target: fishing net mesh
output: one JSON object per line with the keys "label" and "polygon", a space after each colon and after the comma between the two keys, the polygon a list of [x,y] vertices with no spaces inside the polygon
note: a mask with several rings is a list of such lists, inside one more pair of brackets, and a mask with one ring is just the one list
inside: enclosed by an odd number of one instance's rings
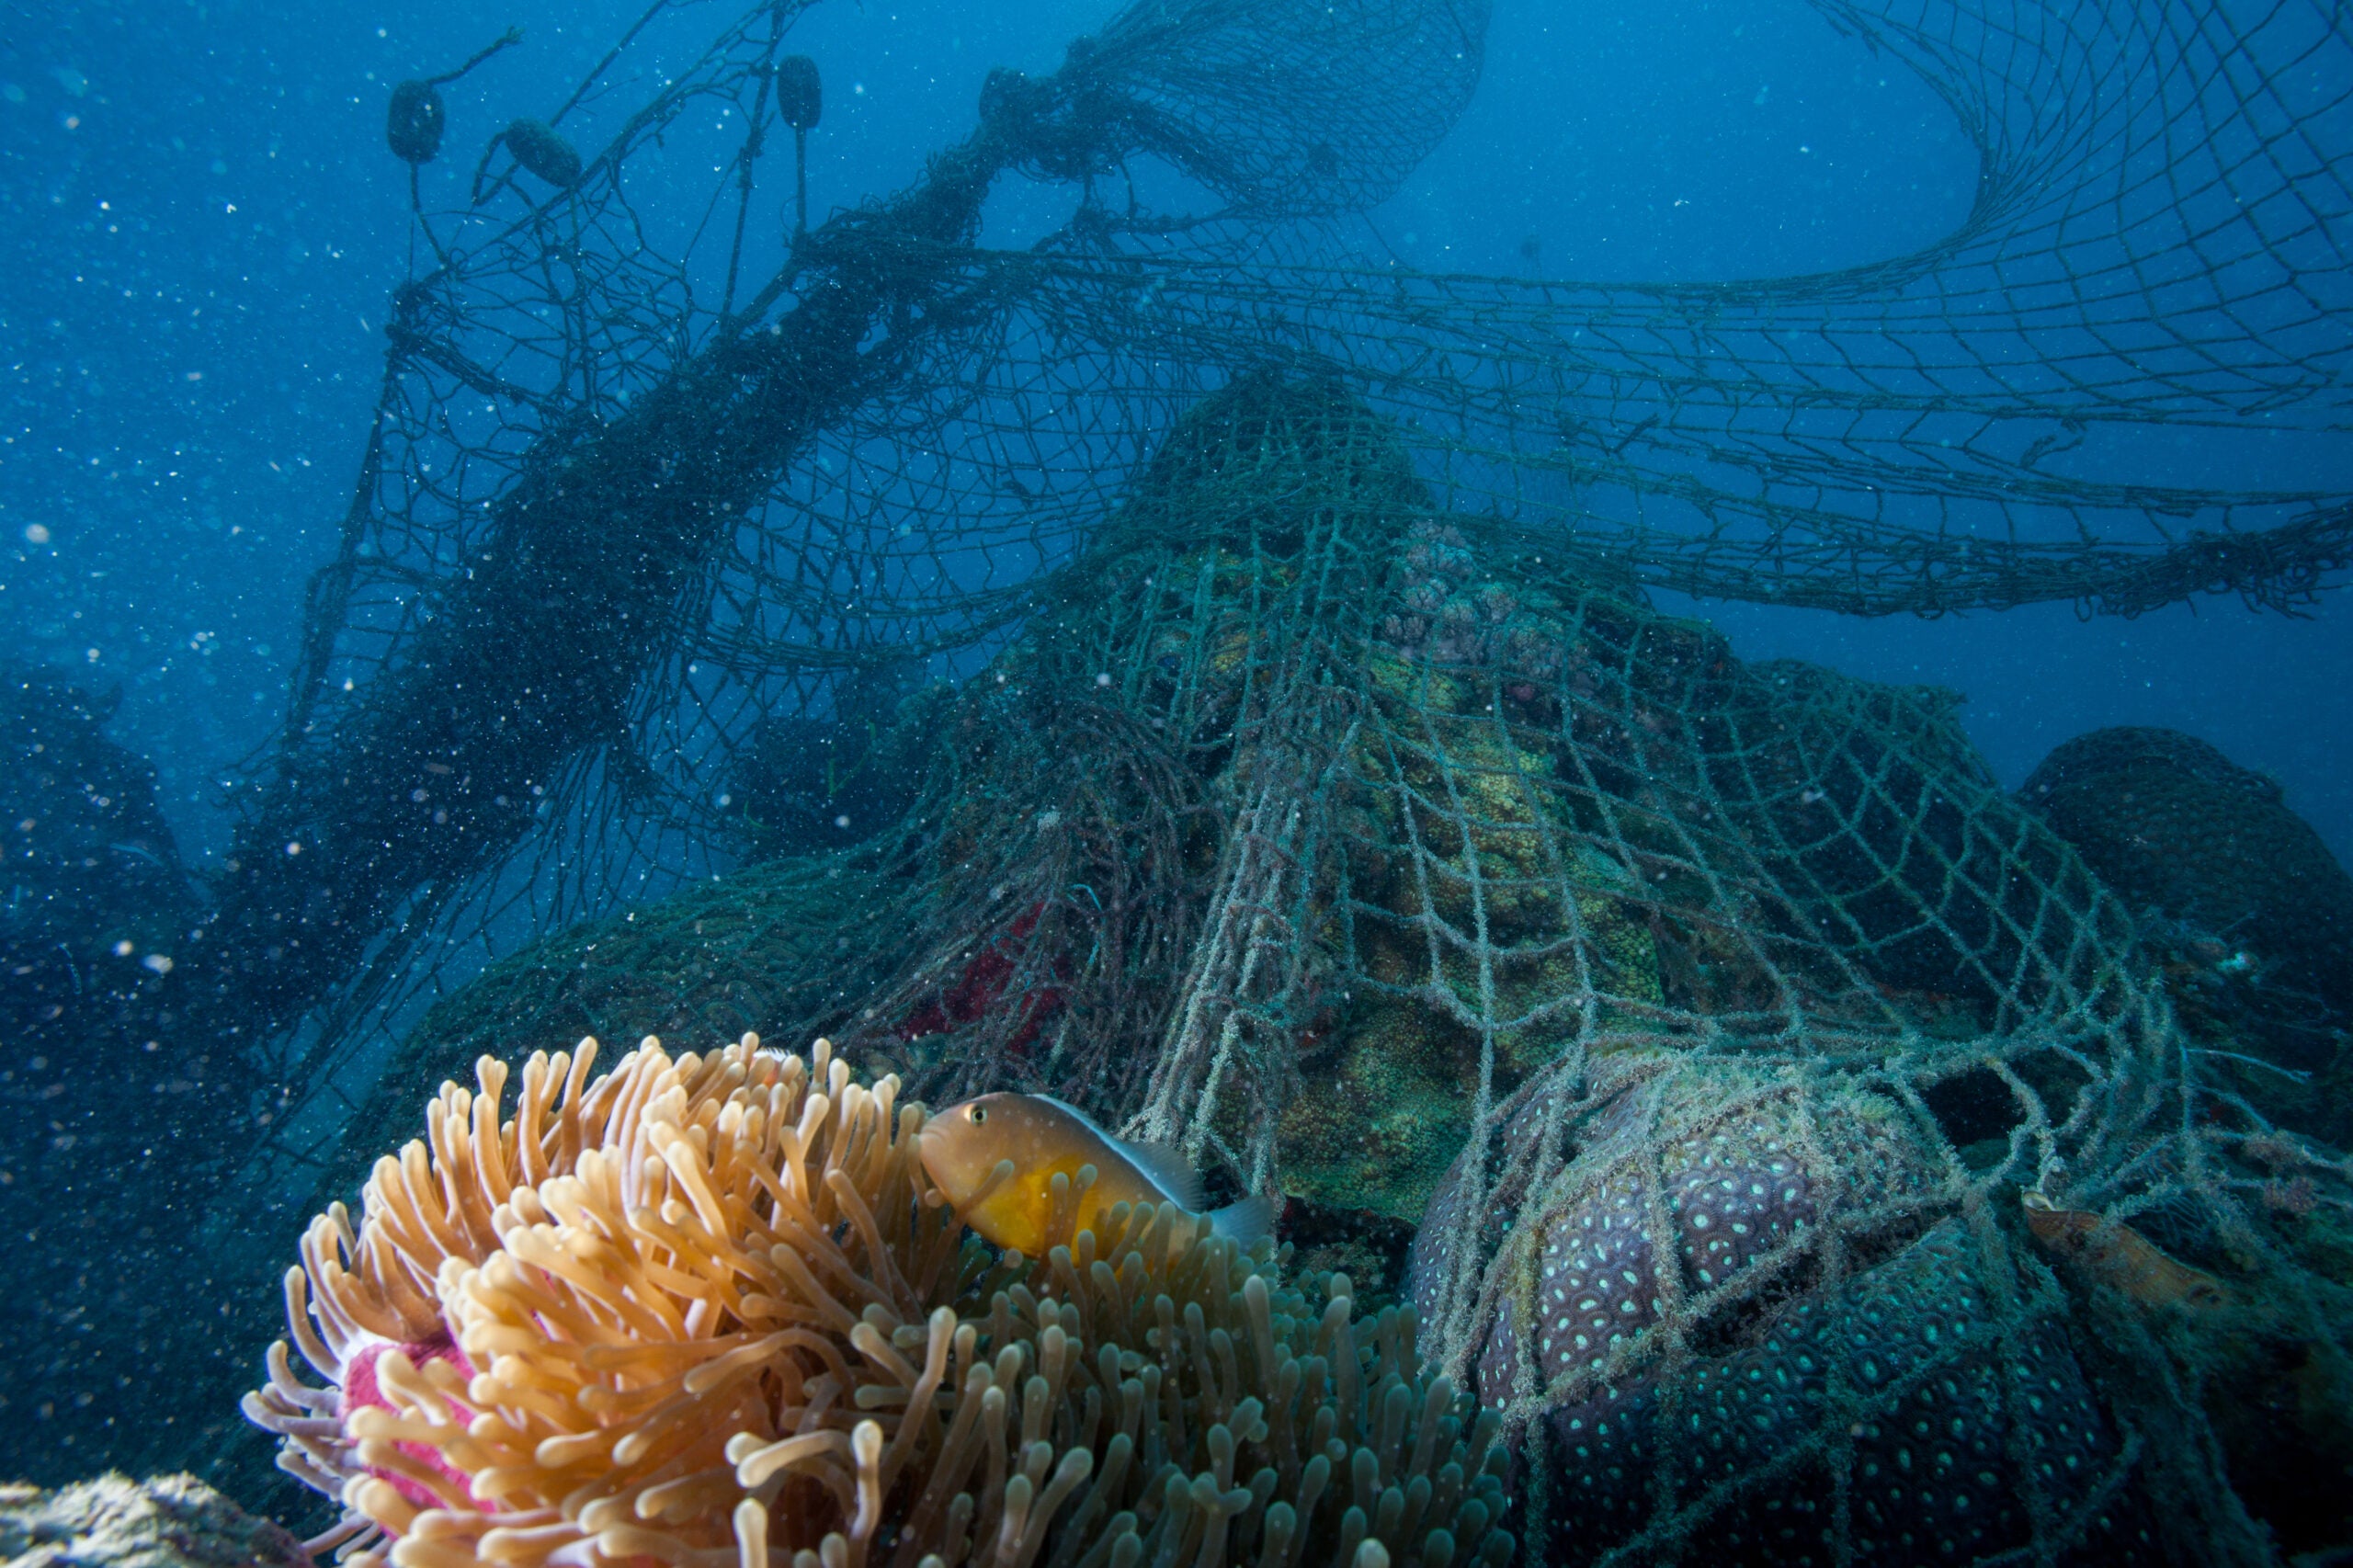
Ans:
{"label": "fishing net mesh", "polygon": [[[419,209],[419,272],[394,298],[383,392],[337,558],[318,577],[285,745],[252,794],[216,949],[237,957],[210,1017],[267,1041],[251,1051],[272,1081],[313,1085],[348,1066],[351,1046],[495,950],[738,862],[744,826],[716,803],[757,748],[906,675],[969,676],[1097,553],[1098,532],[1195,398],[1272,364],[1334,378],[1387,418],[1430,508],[1514,533],[1519,572],[1558,596],[1590,579],[1857,613],[1937,612],[2055,599],[2131,613],[2211,591],[2291,606],[2347,561],[2353,513],[2325,486],[2248,488],[2228,476],[2342,432],[2349,73],[2325,8],[2193,6],[1825,5],[1827,19],[1945,97],[1980,153],[1979,199],[1956,232],[1914,256],[1834,275],[1733,285],[1600,287],[1424,275],[1370,260],[1348,217],[1392,192],[1467,103],[1483,62],[1483,7],[1424,0],[1208,0],[1124,11],[1049,77],[992,76],[980,130],[907,189],[792,237],[773,220],[770,83],[798,6],[752,11],[626,117],[597,76],[552,120],[609,136],[572,186],[551,193],[492,147],[466,206]],[[1052,240],[1021,253],[978,248],[981,202],[1010,170],[1077,187],[1077,214]],[[2150,480],[2149,441],[2219,453],[2213,472]],[[624,42],[636,49],[686,16],[657,4]]]}
{"label": "fishing net mesh", "polygon": [[[393,297],[384,381],[337,555],[316,579],[286,735],[251,789],[217,917],[173,982],[200,1097],[286,1168],[342,1172],[470,1056],[603,1031],[826,1033],[932,1096],[1045,1086],[1196,1156],[1229,1192],[1273,1186],[1322,1209],[1422,1230],[1399,1277],[1456,1373],[1505,1410],[1522,1446],[1531,1548],[1561,1559],[1711,1550],[1851,1562],[1972,1508],[1969,1551],[2048,1556],[2155,1529],[2133,1503],[2161,1475],[2217,1541],[2251,1540],[2204,1392],[2229,1356],[2183,1354],[2184,1322],[2252,1367],[2290,1340],[2313,1388],[2340,1374],[2343,1269],[2280,1226],[2336,1233],[2344,1170],[2213,1087],[2114,901],[2046,828],[2006,801],[1938,694],[1736,659],[1716,633],[1654,608],[1652,587],[1866,614],[2064,602],[2131,613],[2211,591],[2292,607],[2353,557],[2353,510],[2327,485],[2240,483],[2238,456],[2342,437],[2353,68],[2325,6],[1904,0],[1819,11],[1945,98],[1980,155],[1978,199],[1956,232],[1916,254],[1838,274],[1729,285],[1614,287],[1426,276],[1380,259],[1357,223],[1451,127],[1479,77],[1485,8],[1468,0],[1205,0],[1131,7],[1047,77],[992,76],[979,130],[906,189],[795,234],[779,222],[772,86],[800,6],[765,5],[659,69],[632,109],[610,68],[705,18],[657,3],[557,114],[582,173],[558,189],[494,143],[463,199],[418,201],[416,271]],[[991,185],[1020,174],[1078,191],[1068,226],[1020,253],[978,244]],[[2144,477],[2155,444],[2222,452],[2217,472]],[[1907,1447],[1931,1404],[1955,1444]]]}
{"label": "fishing net mesh", "polygon": [[[1402,1279],[1450,1372],[1514,1424],[1529,1550],[1563,1562],[2030,1556],[2158,1561],[2186,1541],[2256,1562],[2264,1551],[2204,1410],[2211,1381],[2240,1396],[2286,1345],[2313,1385],[2337,1388],[2352,1303],[2326,1251],[2282,1211],[2343,1204],[2343,1163],[2288,1138],[2202,1071],[2122,908],[2056,835],[1998,787],[1956,726],[1951,693],[1869,685],[1800,663],[1744,664],[1709,627],[1659,614],[1627,583],[1570,586],[1518,538],[1434,509],[1392,426],[1338,386],[1267,372],[1242,380],[1183,416],[1063,589],[972,679],[908,693],[861,738],[837,726],[814,743],[895,756],[891,724],[928,735],[926,781],[852,846],[801,852],[574,933],[495,968],[426,1017],[384,1104],[396,1112],[459,1060],[621,1028],[825,1034],[936,1102],[990,1088],[1075,1097],[1134,1135],[1177,1144],[1225,1186],[1420,1226]],[[873,803],[838,773],[825,800]]]}

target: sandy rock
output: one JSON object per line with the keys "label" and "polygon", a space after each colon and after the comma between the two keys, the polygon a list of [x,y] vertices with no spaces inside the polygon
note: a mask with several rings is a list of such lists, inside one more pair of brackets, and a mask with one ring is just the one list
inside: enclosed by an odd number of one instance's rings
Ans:
{"label": "sandy rock", "polygon": [[0,1562],[12,1568],[311,1568],[311,1561],[295,1537],[273,1522],[249,1516],[219,1493],[187,1473],[138,1481],[112,1472],[95,1480],[51,1491],[23,1483],[0,1483]]}

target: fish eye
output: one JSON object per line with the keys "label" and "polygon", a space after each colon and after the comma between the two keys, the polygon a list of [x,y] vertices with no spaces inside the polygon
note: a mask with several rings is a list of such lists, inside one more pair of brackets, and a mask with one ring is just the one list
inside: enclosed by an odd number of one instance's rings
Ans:
{"label": "fish eye", "polygon": [[985,1108],[975,1105],[969,1111],[970,1119],[974,1125],[984,1123],[987,1114]]}

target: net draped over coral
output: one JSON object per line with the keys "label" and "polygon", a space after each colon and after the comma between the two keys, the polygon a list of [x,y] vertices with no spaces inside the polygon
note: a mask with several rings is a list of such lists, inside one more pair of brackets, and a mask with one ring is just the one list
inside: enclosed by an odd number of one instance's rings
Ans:
{"label": "net draped over coral", "polygon": [[[1088,569],[1102,528],[1197,397],[1272,365],[1335,378],[1387,419],[1436,512],[1495,519],[1526,535],[1521,571],[1559,593],[1591,578],[1864,614],[2062,601],[2131,613],[2211,591],[2290,605],[2346,562],[2347,499],[2325,489],[2146,483],[2132,454],[2147,442],[2333,439],[2343,433],[2347,44],[2320,6],[2238,11],[2184,0],[2044,9],[2010,1],[1824,6],[1826,17],[1942,95],[1979,152],[1979,197],[1960,229],[1917,254],[1847,272],[1751,283],[1619,288],[1434,276],[1367,261],[1350,217],[1393,191],[1468,103],[1483,64],[1484,6],[1463,0],[1198,0],[1121,12],[1051,76],[992,75],[980,128],[907,187],[786,240],[769,219],[774,69],[800,7],[759,7],[627,113],[598,76],[551,123],[588,147],[580,176],[555,191],[508,169],[470,205],[420,207],[421,269],[393,298],[384,382],[337,558],[318,575],[284,744],[255,785],[193,1009],[254,1076],[309,1097],[394,1020],[499,950],[737,865],[776,815],[746,821],[745,765],[793,723],[829,724],[908,671],[968,676]],[[1070,225],[1029,251],[975,246],[987,192],[1024,175],[1081,187]],[[627,48],[678,47],[699,16],[655,6]],[[817,841],[877,821],[839,808],[802,812]]]}
{"label": "net draped over coral", "polygon": [[[2217,1380],[2327,1403],[2343,1375],[2342,1159],[2284,1133],[2212,1066],[2249,1052],[2182,1026],[2135,920],[2041,818],[2005,797],[1957,727],[1950,696],[1736,658],[1717,633],[1656,609],[1651,587],[1870,614],[2066,602],[2130,613],[2212,591],[2290,607],[2347,564],[2349,510],[2333,491],[2137,480],[2120,455],[2151,438],[2343,434],[2347,41],[2324,7],[1945,1],[1820,8],[1949,102],[1981,155],[1978,199],[1959,230],[1916,255],[1831,276],[1699,287],[1601,287],[1427,276],[1364,261],[1349,225],[1446,132],[1478,79],[1482,6],[1208,0],[1126,11],[1049,77],[992,76],[979,129],[906,189],[782,241],[754,219],[769,86],[795,8],[749,15],[549,192],[511,171],[475,206],[419,212],[434,261],[395,296],[384,387],[339,557],[320,576],[285,744],[255,790],[189,1011],[237,1025],[244,1070],[288,1093],[287,1143],[390,1055],[348,1146],[361,1148],[476,1051],[563,1046],[585,1031],[826,1033],[935,1102],[977,1088],[1044,1088],[1194,1156],[1228,1194],[1260,1189],[1421,1233],[1385,1286],[1414,1300],[1447,1373],[1501,1412],[1524,1473],[1529,1541],[1549,1558],[2159,1552],[2190,1537],[2260,1559]],[[981,202],[1009,174],[1080,186],[1071,225],[1020,254],[978,247]],[[718,166],[703,208],[649,208],[662,169]]]}
{"label": "net draped over coral", "polygon": [[524,952],[426,1015],[393,1100],[462,1052],[635,1021],[704,1031],[758,1017],[829,1029],[938,1098],[1008,1086],[1067,1095],[1185,1149],[1231,1185],[1421,1227],[1402,1278],[1445,1368],[1512,1424],[1534,1539],[1565,1560],[1640,1561],[1677,1543],[1904,1551],[1934,1530],[1965,1552],[2159,1553],[2158,1495],[2181,1538],[2253,1541],[2199,1385],[2260,1377],[2278,1357],[2330,1388],[2348,1309],[2325,1224],[2306,1230],[2282,1195],[2300,1180],[2325,1221],[2345,1209],[2342,1159],[2282,1134],[2231,1087],[2242,1058],[2182,1028],[2130,915],[2040,818],[2000,790],[1955,725],[1949,693],[1871,686],[1797,663],[1744,664],[1711,629],[1648,609],[1630,584],[1563,589],[1523,536],[1438,515],[1389,426],[1331,382],[1264,373],[1211,396],[1178,423],[1076,584],[974,680],[903,696],[891,722],[930,734],[928,775],[898,816],[848,847],[802,852]]}

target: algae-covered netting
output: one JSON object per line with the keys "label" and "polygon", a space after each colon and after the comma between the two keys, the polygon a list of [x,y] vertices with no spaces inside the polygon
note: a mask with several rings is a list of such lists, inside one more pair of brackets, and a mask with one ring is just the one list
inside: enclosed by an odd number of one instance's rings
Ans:
{"label": "algae-covered netting", "polygon": [[[1147,0],[1113,17],[1051,76],[991,75],[974,130],[904,190],[793,232],[776,153],[798,3],[758,6],[689,49],[701,9],[658,3],[547,125],[503,132],[465,183],[419,165],[417,271],[393,295],[384,380],[337,557],[318,578],[285,737],[250,796],[215,918],[172,977],[177,1033],[239,1066],[202,1081],[222,1127],[263,1128],[260,1162],[372,1152],[397,1106],[472,1054],[599,1031],[826,1033],[931,1096],[1043,1086],[1196,1155],[1229,1191],[1275,1186],[1368,1236],[1424,1218],[1413,1265],[1367,1257],[1420,1301],[1443,1355],[1506,1412],[1532,1475],[1529,1538],[1551,1557],[1927,1554],[2136,1551],[2159,1492],[2200,1542],[2251,1540],[2240,1492],[2335,1448],[2209,1420],[2209,1383],[2238,1379],[2261,1409],[2339,1410],[2342,1172],[2230,1097],[2173,1017],[2121,909],[2049,830],[2003,799],[1938,697],[1736,660],[1714,633],[1652,608],[1647,586],[1873,614],[2071,602],[2130,613],[2214,591],[2293,607],[2353,554],[2342,490],[2239,474],[2288,472],[2344,432],[2353,44],[2326,6],[1912,0],[1820,9],[1947,100],[1980,155],[1978,198],[1956,233],[1916,254],[1840,274],[1710,287],[1597,287],[1415,275],[1376,256],[1356,224],[1449,129],[1478,83],[1486,9],[1473,0]],[[1070,222],[1018,253],[980,244],[989,193],[1013,175],[1066,183]],[[2216,458],[2155,481],[2150,452]]]}
{"label": "algae-covered netting", "polygon": [[[923,759],[923,782],[849,847],[807,848],[521,954],[439,1006],[413,1035],[394,1101],[487,1045],[510,1050],[598,1030],[824,1032],[936,1101],[983,1087],[1047,1089],[1188,1151],[1233,1190],[1277,1187],[1319,1213],[1420,1222],[1405,1290],[1455,1375],[1507,1415],[1519,1447],[1527,1537],[1552,1561],[1969,1561],[2008,1553],[2113,1562],[2183,1550],[2261,1560],[2233,1468],[2270,1443],[2300,1476],[2342,1453],[2346,1169],[2213,1091],[2117,903],[2047,827],[2001,792],[1954,723],[1949,693],[1867,686],[1800,663],[1745,665],[1705,626],[1659,615],[1629,583],[1564,587],[1532,539],[1435,514],[1392,427],[1331,382],[1265,373],[1205,401],[1176,427],[1089,556],[1017,642],[961,687],[915,687],[807,740],[845,759],[830,779],[803,770],[809,801],[874,809],[862,763]],[[2255,1433],[2218,1430],[2216,1398],[2273,1402]]]}
{"label": "algae-covered netting", "polygon": [[[1394,267],[1352,220],[1394,191],[1470,102],[1483,62],[1484,0],[1158,0],[1115,13],[1051,75],[992,74],[972,132],[904,191],[823,218],[796,237],[777,93],[802,6],[795,0],[711,25],[702,8],[657,3],[548,122],[580,155],[575,176],[535,131],[420,170],[416,270],[392,299],[385,375],[337,556],[318,578],[284,740],[256,784],[210,937],[179,978],[190,1035],[229,1043],[243,1073],[216,1085],[227,1115],[289,1094],[273,1126],[306,1128],[381,1033],[495,952],[733,866],[750,845],[732,779],[779,735],[922,677],[968,675],[1054,596],[1191,400],[1274,361],[1336,374],[1388,417],[1433,509],[1494,518],[1528,535],[1518,571],[1572,599],[1594,573],[1708,594],[1874,614],[2062,601],[2127,613],[2214,591],[2289,606],[2329,581],[2349,552],[2346,496],[2293,476],[2345,427],[2347,158],[2353,148],[2353,51],[2329,7],[2147,0],[2044,6],[2010,0],[1824,1],[1825,17],[1949,101],[1980,160],[1978,199],[1955,232],[1916,254],[1833,275],[1705,286],[1593,286],[1425,275]],[[1019,252],[979,245],[987,196],[1016,176],[1065,183],[1077,203],[1066,227]],[[2150,451],[2215,456],[2156,477]]]}

